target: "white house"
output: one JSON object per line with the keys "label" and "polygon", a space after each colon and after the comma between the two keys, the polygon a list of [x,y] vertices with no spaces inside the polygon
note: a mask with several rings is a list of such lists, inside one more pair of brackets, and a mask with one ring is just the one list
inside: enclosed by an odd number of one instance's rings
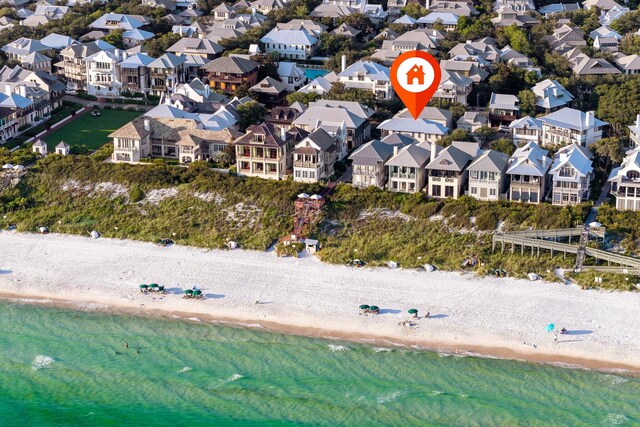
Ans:
{"label": "white house", "polygon": [[568,106],[575,97],[559,83],[555,80],[546,79],[546,80],[539,82],[531,88],[536,97],[536,106],[538,110],[549,113]]}
{"label": "white house", "polygon": [[348,67],[338,74],[338,81],[342,82],[346,88],[362,89],[370,91],[375,94],[377,99],[387,100],[393,98],[394,92],[390,77],[390,69],[386,67],[371,61],[358,61]]}
{"label": "white house", "polygon": [[286,62],[282,61],[278,63],[278,74],[281,81],[283,83],[287,86],[287,90],[290,92],[294,92],[301,88],[306,82],[306,76],[303,70],[295,63],[291,62]]}
{"label": "white house", "polygon": [[85,59],[87,66],[87,94],[95,96],[119,96],[123,84],[119,80],[117,69],[117,65],[122,61],[122,51],[117,48],[112,50],[100,51],[90,56]]}
{"label": "white house", "polygon": [[510,178],[510,184],[508,194],[508,199],[512,201],[518,201],[537,204],[543,201],[547,187],[547,173],[551,164],[551,160],[547,157],[548,151],[543,149],[533,142],[528,142],[527,144],[517,149],[509,160],[509,164],[506,173]]}
{"label": "white house", "polygon": [[527,116],[510,123],[509,128],[514,142],[517,146],[523,143],[532,142],[539,144],[542,140],[542,123],[540,120]]}
{"label": "white house", "polygon": [[448,133],[449,129],[440,123],[420,118],[417,121],[410,117],[397,118],[387,119],[378,126],[378,129],[382,131],[382,136],[386,136],[393,133],[410,136],[421,142],[438,142],[442,137]]}
{"label": "white house", "polygon": [[616,197],[616,209],[623,210],[640,211],[640,149],[636,148],[627,152],[625,158],[620,166],[612,170],[608,180],[611,185],[610,193]]}
{"label": "white house", "polygon": [[334,172],[334,166],[337,159],[337,145],[335,139],[322,129],[317,129],[306,137],[296,145],[293,151],[293,173],[294,181],[299,182],[316,182],[321,179],[328,179]]}
{"label": "white house", "polygon": [[509,161],[509,156],[503,153],[493,150],[485,150],[467,167],[468,179],[469,195],[479,200],[488,201],[498,201],[505,190],[507,181],[506,171]]}
{"label": "white house", "polygon": [[596,118],[593,111],[585,112],[570,108],[562,108],[562,109],[538,118],[543,123],[543,134],[542,145],[547,146],[559,146],[574,143],[587,147],[596,141],[602,138],[603,129],[608,123]]}
{"label": "white house", "polygon": [[588,149],[574,143],[563,147],[555,154],[553,162],[549,171],[552,183],[552,204],[557,205],[574,205],[589,199],[590,191],[590,183],[593,171],[592,162],[593,155]]}
{"label": "white house", "polygon": [[289,59],[307,59],[312,55],[318,45],[318,39],[303,30],[281,30],[274,28],[259,40],[265,45],[265,53],[276,52],[280,58]]}

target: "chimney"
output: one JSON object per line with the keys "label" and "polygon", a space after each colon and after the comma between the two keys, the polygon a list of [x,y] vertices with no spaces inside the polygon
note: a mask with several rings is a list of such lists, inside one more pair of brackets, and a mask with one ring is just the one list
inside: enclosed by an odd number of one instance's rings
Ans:
{"label": "chimney", "polygon": [[425,6],[428,11],[430,8],[430,0],[426,0],[426,4]]}
{"label": "chimney", "polygon": [[636,122],[636,126],[640,128],[640,114],[637,114]]}
{"label": "chimney", "polygon": [[436,143],[432,141],[430,145],[430,162],[432,162],[435,160],[436,156]]}
{"label": "chimney", "polygon": [[27,96],[27,89],[25,85],[20,85],[18,89],[19,89],[19,93],[21,96],[26,98]]}
{"label": "chimney", "polygon": [[398,153],[398,147],[399,146],[395,145],[393,147],[393,156],[395,157]]}
{"label": "chimney", "polygon": [[252,15],[256,15],[256,8],[254,7],[252,7],[251,11],[252,9]]}
{"label": "chimney", "polygon": [[287,137],[286,133],[286,129],[283,127],[281,127],[280,132],[280,137],[282,141],[286,141]]}
{"label": "chimney", "polygon": [[150,120],[147,118],[145,118],[144,121],[144,130],[148,132],[151,130],[150,124]]}
{"label": "chimney", "polygon": [[12,89],[11,85],[7,84],[5,86],[5,93],[7,96],[11,96],[13,92]]}
{"label": "chimney", "polygon": [[341,71],[344,72],[346,68],[346,59],[347,61],[346,55],[342,55],[341,60]]}
{"label": "chimney", "polygon": [[590,111],[586,113],[586,123],[587,127],[592,127],[594,124],[594,112],[592,111]]}
{"label": "chimney", "polygon": [[182,38],[183,34],[183,27],[181,24],[179,27],[179,34]]}

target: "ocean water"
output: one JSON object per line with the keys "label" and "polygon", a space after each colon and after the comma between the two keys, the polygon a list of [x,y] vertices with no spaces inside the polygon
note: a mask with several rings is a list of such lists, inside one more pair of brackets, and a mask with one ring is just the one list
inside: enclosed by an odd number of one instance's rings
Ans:
{"label": "ocean water", "polygon": [[640,380],[631,376],[493,359],[444,355],[433,352],[383,348],[351,343],[313,339],[214,325],[204,322],[133,317],[94,312],[80,312],[0,302],[0,426],[92,425],[207,426],[289,425],[366,426],[525,426],[638,425],[640,421]]}

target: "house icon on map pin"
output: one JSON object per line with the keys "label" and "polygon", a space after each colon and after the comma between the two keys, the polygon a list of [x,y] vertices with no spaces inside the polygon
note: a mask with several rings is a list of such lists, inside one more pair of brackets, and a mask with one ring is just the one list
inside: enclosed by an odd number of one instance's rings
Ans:
{"label": "house icon on map pin", "polygon": [[[423,70],[423,66],[414,65],[409,71],[407,74],[407,84],[411,85],[415,84],[419,84],[420,85],[424,84],[424,80],[425,74]],[[415,79],[417,79],[417,83],[413,83]]]}

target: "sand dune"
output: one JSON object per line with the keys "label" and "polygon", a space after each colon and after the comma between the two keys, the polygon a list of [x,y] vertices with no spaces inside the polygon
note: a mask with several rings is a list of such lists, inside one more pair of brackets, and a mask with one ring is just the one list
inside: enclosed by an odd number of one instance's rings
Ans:
{"label": "sand dune", "polygon": [[[121,310],[143,314],[162,314],[222,320],[265,327],[305,335],[384,341],[450,351],[469,351],[502,357],[571,363],[592,367],[640,369],[640,294],[627,292],[584,291],[574,286],[512,279],[480,278],[473,275],[444,272],[429,273],[415,270],[361,269],[323,264],[314,258],[277,258],[274,254],[249,251],[212,251],[180,246],[162,248],[152,244],[125,240],[99,239],[60,235],[41,235],[0,232],[0,291],[6,298],[63,300],[85,309]],[[163,297],[139,293],[138,284],[155,282],[164,285],[171,291]],[[416,320],[413,326],[400,326],[410,308],[417,308],[423,314],[429,311],[433,318]],[[185,300],[181,297],[182,289],[198,285],[207,297],[204,301]],[[551,322],[570,331],[569,335],[559,335],[557,343],[544,327]],[[359,315],[357,307],[361,304],[379,305],[381,315]]]}

